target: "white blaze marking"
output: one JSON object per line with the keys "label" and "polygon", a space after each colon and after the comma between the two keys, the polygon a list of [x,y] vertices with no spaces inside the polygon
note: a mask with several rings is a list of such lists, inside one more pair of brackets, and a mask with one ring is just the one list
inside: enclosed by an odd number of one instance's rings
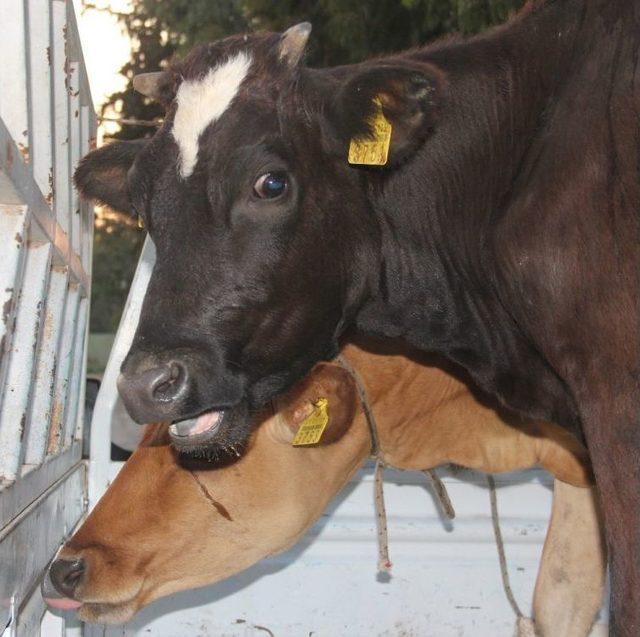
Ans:
{"label": "white blaze marking", "polygon": [[206,128],[220,117],[230,105],[247,73],[251,63],[251,56],[243,51],[224,63],[209,70],[206,76],[198,80],[187,80],[182,82],[177,93],[177,108],[173,126],[173,135],[180,149],[180,174],[184,179],[193,172],[197,159],[199,137]]}

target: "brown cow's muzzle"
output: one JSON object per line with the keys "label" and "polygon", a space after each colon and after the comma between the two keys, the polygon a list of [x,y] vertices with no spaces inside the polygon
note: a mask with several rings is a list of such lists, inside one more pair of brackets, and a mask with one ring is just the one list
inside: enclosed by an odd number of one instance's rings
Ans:
{"label": "brown cow's muzzle", "polygon": [[[67,546],[61,550],[65,556],[56,556],[50,565],[41,584],[42,596],[49,608],[56,611],[78,611],[80,618],[85,621],[107,623],[120,623],[128,621],[142,605],[139,599],[140,587],[138,582],[128,582],[128,578],[122,578],[129,583],[123,588],[109,584],[109,594],[101,595],[100,586],[96,587],[90,575],[92,570],[91,555],[86,558],[81,555],[70,552]],[[104,565],[99,558],[93,565],[93,570],[99,573],[104,571]],[[122,595],[122,599],[115,597]]]}
{"label": "brown cow's muzzle", "polygon": [[85,561],[81,558],[73,560],[56,558],[51,564],[44,577],[41,587],[42,597],[50,607],[59,610],[76,610],[83,604],[74,598],[75,590],[83,578],[86,571]]}

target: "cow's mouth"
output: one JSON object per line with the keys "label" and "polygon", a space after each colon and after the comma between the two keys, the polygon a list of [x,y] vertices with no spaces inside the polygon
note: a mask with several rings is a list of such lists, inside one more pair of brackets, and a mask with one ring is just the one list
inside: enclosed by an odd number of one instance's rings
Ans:
{"label": "cow's mouth", "polygon": [[133,599],[129,601],[117,603],[76,602],[76,600],[55,598],[45,598],[45,602],[50,609],[60,612],[75,612],[80,620],[91,623],[114,624],[121,624],[130,620],[136,613],[140,605]]}
{"label": "cow's mouth", "polygon": [[195,417],[186,420],[174,422],[169,428],[169,434],[172,445],[179,453],[195,456],[206,457],[211,459],[227,455],[238,456],[245,444],[251,430],[251,423],[246,406],[242,403],[229,408],[209,410]]}
{"label": "cow's mouth", "polygon": [[49,609],[60,612],[67,613],[76,612],[79,619],[93,623],[120,624],[125,622],[132,618],[141,605],[138,600],[140,589],[138,588],[135,595],[119,601],[107,602],[89,602],[74,598],[65,596],[56,590],[51,580],[48,569],[41,583],[41,590],[42,596]]}
{"label": "cow's mouth", "polygon": [[169,428],[169,433],[172,441],[177,448],[181,448],[187,446],[199,445],[208,442],[216,436],[224,419],[226,411],[222,410],[211,410],[197,417],[171,424]]}

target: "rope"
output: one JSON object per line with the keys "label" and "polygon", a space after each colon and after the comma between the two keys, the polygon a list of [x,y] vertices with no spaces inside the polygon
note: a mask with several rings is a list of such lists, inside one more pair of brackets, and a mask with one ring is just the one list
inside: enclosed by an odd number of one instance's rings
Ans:
{"label": "rope", "polygon": [[492,520],[495,539],[499,558],[503,587],[507,598],[520,624],[520,619],[524,617],[514,596],[510,583],[505,552],[503,539],[500,527],[495,482],[492,475],[487,475],[487,480],[489,487],[491,510]]}
{"label": "rope", "polygon": [[379,457],[380,449],[376,422],[363,381],[357,372],[343,355],[338,355],[336,361],[350,374],[354,381],[369,430],[371,441],[371,457],[376,460],[374,475],[374,500],[377,528],[378,550],[378,571],[387,573],[391,571],[392,564],[389,558],[388,543],[388,531],[386,509],[384,500],[383,477],[384,464]]}
{"label": "rope", "polygon": [[386,509],[384,500],[383,479],[384,463],[377,457],[374,475],[374,492],[377,527],[378,547],[378,572],[389,573],[391,570],[392,564],[389,558],[388,545],[388,535]]}
{"label": "rope", "polygon": [[432,488],[442,512],[448,519],[455,519],[455,511],[446,488],[444,484],[434,469],[428,469],[423,471],[429,480]]}
{"label": "rope", "polygon": [[335,360],[351,375],[355,382],[359,397],[365,416],[369,429],[372,443],[371,456],[377,459],[380,451],[379,441],[377,431],[377,424],[368,397],[363,381],[357,371],[355,370],[344,356],[340,353]]}
{"label": "rope", "polygon": [[[380,448],[377,425],[364,383],[362,379],[356,370],[343,355],[338,355],[336,360],[351,376],[354,380],[371,437],[371,457],[376,460],[374,475],[374,498],[377,527],[378,547],[378,568],[380,572],[390,573],[392,564],[389,558],[388,543],[388,529],[383,486],[383,473],[385,466],[384,462],[380,459]],[[444,484],[433,470],[426,470],[422,472],[429,477],[435,494],[441,508],[446,516],[450,519],[455,518],[455,512]]]}

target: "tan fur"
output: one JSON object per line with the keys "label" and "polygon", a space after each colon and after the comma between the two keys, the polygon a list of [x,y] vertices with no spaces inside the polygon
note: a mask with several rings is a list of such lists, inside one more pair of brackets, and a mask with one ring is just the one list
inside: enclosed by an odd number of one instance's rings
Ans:
{"label": "tan fur", "polygon": [[555,480],[552,516],[542,555],[534,596],[534,612],[539,633],[546,636],[580,637],[589,634],[594,618],[594,609],[598,610],[602,602],[606,568],[606,555],[594,491],[590,489],[583,489]]}
{"label": "tan fur", "polygon": [[[178,463],[162,429],[149,433],[86,521],[61,552],[62,557],[83,556],[88,564],[88,575],[77,591],[77,598],[85,602],[79,615],[87,621],[122,622],[154,599],[181,590],[218,581],[294,544],[308,529],[367,458],[372,443],[353,380],[337,365],[323,364],[279,403],[279,411],[259,425],[243,458],[228,466],[190,471]],[[581,487],[589,485],[590,473],[586,452],[579,442],[558,427],[545,423],[520,423],[520,431],[511,427],[515,419],[478,400],[460,380],[437,368],[423,365],[399,355],[373,353],[348,345],[343,352],[364,381],[377,421],[382,454],[386,462],[399,468],[425,469],[448,461],[488,472],[510,471],[540,463],[560,479]],[[330,420],[323,442],[312,448],[293,448],[290,442],[302,416],[319,396],[328,397]],[[603,566],[597,559],[587,570],[598,575],[584,601],[569,584],[562,593],[568,608],[581,607],[585,625],[598,609]],[[547,624],[562,623],[567,611],[553,603],[554,590],[546,575],[537,588],[536,609]],[[557,549],[563,537],[572,536],[569,517],[555,511],[543,561],[547,568],[558,566]],[[596,512],[584,507],[581,536],[591,546],[598,544]],[[545,635],[572,637],[581,633],[554,631]],[[571,558],[560,566],[573,578]],[[565,498],[562,510],[569,506]]]}

